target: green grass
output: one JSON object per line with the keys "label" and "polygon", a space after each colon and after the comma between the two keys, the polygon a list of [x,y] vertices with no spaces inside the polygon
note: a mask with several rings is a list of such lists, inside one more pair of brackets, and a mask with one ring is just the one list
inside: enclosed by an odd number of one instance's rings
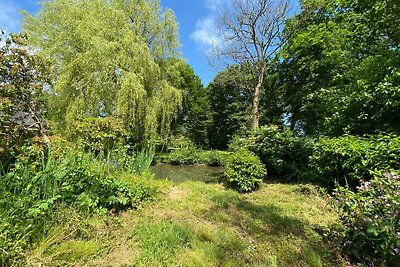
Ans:
{"label": "green grass", "polygon": [[[86,251],[83,256],[76,251],[71,254],[64,254],[62,261],[69,260],[68,264],[75,266],[349,266],[324,239],[323,234],[329,225],[337,219],[337,215],[330,207],[315,187],[307,185],[263,184],[260,190],[249,194],[242,195],[230,190],[226,190],[222,185],[197,182],[187,182],[177,185],[164,182],[160,186],[156,201],[145,204],[141,209],[128,211],[104,221],[99,219],[88,228],[85,239],[79,239],[78,234],[74,239],[65,240],[62,246],[84,247]],[[47,256],[53,252],[58,250],[47,249]],[[158,186],[156,180],[152,186]]]}

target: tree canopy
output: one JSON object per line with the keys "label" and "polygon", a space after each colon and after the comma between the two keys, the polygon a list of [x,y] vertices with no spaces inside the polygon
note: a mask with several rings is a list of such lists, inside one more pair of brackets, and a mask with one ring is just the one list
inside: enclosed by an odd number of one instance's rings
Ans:
{"label": "tree canopy", "polygon": [[181,92],[173,86],[179,78],[179,72],[175,63],[167,59],[180,57],[176,51],[178,45],[177,34],[177,27],[173,13],[169,10],[162,10],[158,0],[139,0],[135,1],[115,0],[111,1],[93,0],[57,0],[44,2],[42,10],[35,16],[25,15],[24,31],[30,36],[30,43],[37,53],[51,62],[51,85],[48,91],[48,106],[53,119],[61,126],[65,124],[70,130],[75,128],[76,122],[88,117],[97,118],[110,117],[122,120],[125,128],[133,139],[140,142],[150,139],[158,133],[162,134],[168,131],[170,123],[181,102]]}
{"label": "tree canopy", "polygon": [[399,6],[392,1],[358,1],[354,0],[344,1],[309,1],[302,1],[303,11],[292,19],[285,27],[297,27],[295,34],[291,37],[281,53],[280,76],[280,81],[284,96],[285,105],[290,115],[291,124],[294,129],[296,125],[309,133],[335,135],[347,133],[360,135],[377,131],[390,132],[400,132],[398,110],[400,106],[399,98],[400,94],[399,85],[399,62],[400,52],[396,28],[397,26],[395,16]]}
{"label": "tree canopy", "polygon": [[210,103],[206,90],[203,86],[199,77],[194,72],[190,65],[182,62],[178,69],[180,73],[181,79],[177,86],[182,92],[183,96],[182,107],[172,125],[174,134],[181,134],[189,138],[197,145],[203,147],[207,147],[209,143],[208,136],[208,129],[212,122]]}

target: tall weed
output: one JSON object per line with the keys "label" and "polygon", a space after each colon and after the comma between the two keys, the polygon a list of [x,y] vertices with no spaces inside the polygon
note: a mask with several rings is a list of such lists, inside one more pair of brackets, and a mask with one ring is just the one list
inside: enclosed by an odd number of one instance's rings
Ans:
{"label": "tall weed", "polygon": [[[15,163],[10,170],[2,174],[0,181],[0,234],[5,241],[0,244],[0,266],[5,265],[22,264],[23,252],[42,237],[48,223],[52,217],[53,211],[62,205],[69,205],[74,207],[83,214],[89,214],[93,212],[104,215],[111,211],[117,211],[134,207],[150,197],[149,189],[140,184],[133,186],[118,179],[118,172],[111,173],[106,163],[95,159],[93,155],[80,152],[71,152],[55,158],[50,152],[48,154],[40,153],[35,160],[20,160]],[[142,161],[146,157],[142,156]]]}

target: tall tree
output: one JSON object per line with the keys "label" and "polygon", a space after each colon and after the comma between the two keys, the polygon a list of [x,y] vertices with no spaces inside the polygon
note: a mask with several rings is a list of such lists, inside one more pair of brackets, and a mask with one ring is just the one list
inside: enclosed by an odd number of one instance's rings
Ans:
{"label": "tall tree", "polygon": [[169,10],[162,10],[158,0],[56,0],[43,2],[43,9],[35,16],[25,15],[24,31],[30,35],[31,45],[44,57],[52,61],[52,85],[49,89],[49,109],[60,125],[66,124],[69,129],[74,129],[74,121],[87,117],[99,118],[104,117],[120,118],[133,139],[142,142],[156,135],[159,130],[162,134],[167,131],[181,101],[181,92],[172,86],[180,76],[176,64],[166,64],[169,58],[177,58],[176,49],[178,45],[177,36],[177,28],[173,13]]}
{"label": "tall tree", "polygon": [[220,35],[223,41],[216,43],[213,50],[215,59],[229,64],[233,62],[245,68],[246,77],[245,78],[244,88],[249,91],[252,97],[252,128],[258,128],[260,119],[259,106],[260,97],[264,84],[264,78],[268,65],[272,58],[285,42],[288,35],[283,33],[284,24],[287,18],[289,9],[289,0],[233,0],[231,5],[225,10],[221,12],[220,21]]}
{"label": "tall tree", "polygon": [[209,143],[208,136],[208,129],[212,121],[210,103],[206,90],[203,86],[199,77],[194,72],[192,68],[186,63],[182,63],[178,69],[181,75],[181,79],[177,87],[182,90],[183,98],[182,103],[182,107],[177,116],[173,124],[173,126],[175,133],[179,133],[184,135],[191,139],[197,146],[207,147]]}
{"label": "tall tree", "polygon": [[[394,18],[396,7],[395,1],[377,1],[349,0],[345,1],[329,0],[324,1],[314,0],[303,0],[302,5],[302,13],[295,17],[287,26],[297,28],[296,32],[289,41],[281,53],[280,80],[285,95],[284,99],[288,113],[292,115],[290,119],[292,126],[299,125],[301,129],[310,134],[340,135],[345,133],[358,134],[374,133],[378,131],[391,132],[399,132],[400,128],[398,123],[399,117],[400,99],[399,66],[400,49],[393,29],[397,27],[389,18]],[[383,17],[376,18],[378,12]]]}
{"label": "tall tree", "polygon": [[215,79],[210,84],[207,89],[207,93],[210,101],[212,113],[212,124],[209,131],[210,146],[215,149],[226,149],[233,136],[241,130],[247,129],[251,122],[250,109],[252,100],[248,91],[243,89],[237,79],[244,75],[240,71],[239,66],[234,65],[216,75]]}

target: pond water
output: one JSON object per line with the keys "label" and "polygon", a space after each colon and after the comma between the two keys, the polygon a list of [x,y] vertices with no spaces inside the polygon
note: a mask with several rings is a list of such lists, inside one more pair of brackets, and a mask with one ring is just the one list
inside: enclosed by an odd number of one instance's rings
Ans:
{"label": "pond water", "polygon": [[217,182],[221,179],[224,169],[223,167],[212,167],[204,165],[173,165],[162,163],[150,167],[150,171],[154,174],[156,179],[167,179],[172,181],[178,183],[186,181],[200,181],[208,183]]}

